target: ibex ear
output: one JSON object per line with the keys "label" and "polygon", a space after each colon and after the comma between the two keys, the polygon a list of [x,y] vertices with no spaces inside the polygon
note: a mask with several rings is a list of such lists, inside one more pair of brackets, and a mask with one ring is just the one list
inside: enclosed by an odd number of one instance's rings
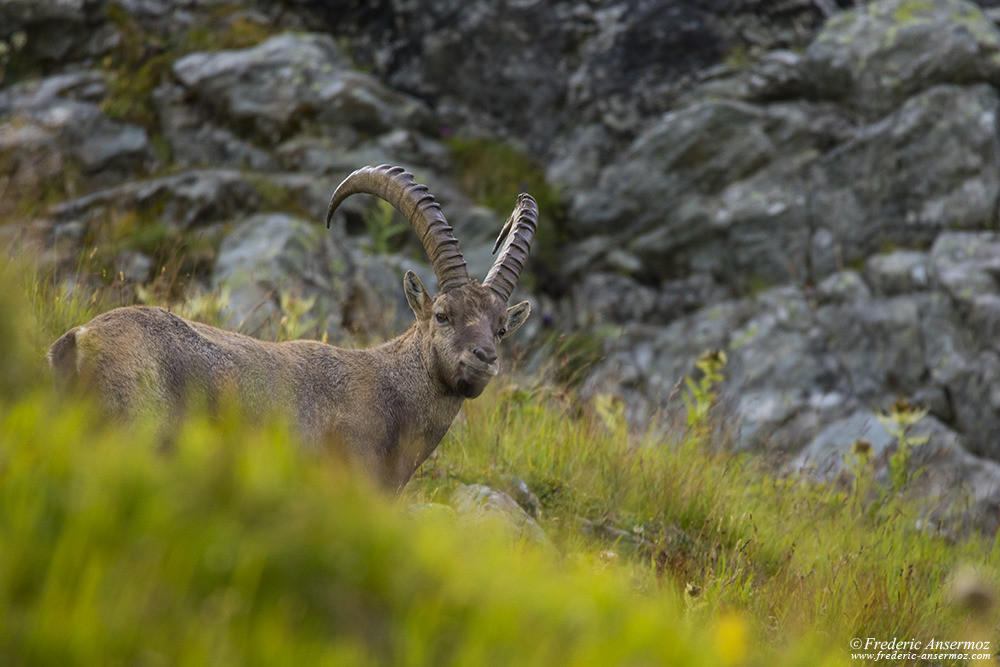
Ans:
{"label": "ibex ear", "polygon": [[409,305],[418,319],[429,319],[431,304],[431,299],[420,280],[412,270],[408,270],[404,276],[404,292]]}
{"label": "ibex ear", "polygon": [[527,319],[530,314],[530,305],[528,301],[524,301],[507,309],[507,320],[506,331],[503,337],[508,336],[518,329]]}

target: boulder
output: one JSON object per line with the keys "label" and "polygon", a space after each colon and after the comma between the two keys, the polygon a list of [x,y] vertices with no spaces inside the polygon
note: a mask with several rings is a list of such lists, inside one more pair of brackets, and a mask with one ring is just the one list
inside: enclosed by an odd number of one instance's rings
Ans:
{"label": "boulder", "polygon": [[938,84],[1000,83],[1000,33],[978,6],[964,0],[879,0],[831,17],[805,51],[802,64],[803,78],[811,83],[816,96],[837,101],[874,118],[893,109],[910,97]]}
{"label": "boulder", "polygon": [[[970,528],[993,534],[999,526],[996,511],[1000,494],[1000,463],[977,457],[964,450],[956,433],[932,417],[926,417],[908,430],[907,436],[913,442],[906,463],[907,485],[899,490],[916,504],[922,514],[916,524],[928,530],[942,530],[951,537]],[[899,441],[876,415],[866,410],[859,410],[846,417],[829,424],[817,434],[788,466],[788,471],[826,481],[849,478],[856,474],[865,474],[884,488],[888,487],[892,456],[898,451]],[[858,455],[858,440],[866,450],[864,462]]]}
{"label": "boulder", "polygon": [[538,544],[548,544],[548,538],[538,523],[507,494],[484,485],[460,485],[452,495],[451,502],[461,520],[475,525],[485,523],[498,525],[509,531],[515,538]]}
{"label": "boulder", "polygon": [[[282,315],[281,298],[315,299],[318,291],[332,291],[321,255],[326,230],[314,224],[283,214],[272,213],[252,215],[240,223],[222,241],[213,272],[213,286],[229,295],[223,311],[224,326],[272,339],[277,335]],[[322,304],[313,303],[306,316],[323,321],[320,330],[328,330],[331,323],[339,323],[341,317],[338,300],[325,300]]]}
{"label": "boulder", "polygon": [[[398,336],[412,324],[413,316],[406,302],[402,287],[402,278],[407,268],[414,268],[427,285],[432,278],[427,268],[393,255],[372,255],[360,249],[338,229],[328,230],[322,225],[283,213],[258,213],[241,220],[222,240],[212,274],[212,286],[228,294],[228,303],[224,309],[225,325],[269,340],[279,335],[320,338],[325,332],[333,343],[352,342],[360,336],[382,338]],[[282,318],[291,314],[298,309],[297,322],[287,322],[283,330]]]}
{"label": "boulder", "polygon": [[112,217],[138,213],[143,217],[152,217],[175,230],[185,230],[231,220],[234,216],[255,211],[261,204],[259,193],[241,172],[223,169],[188,170],[177,174],[143,180],[131,181],[51,206],[48,210],[48,216],[61,224],[81,220],[84,224],[99,223]]}
{"label": "boulder", "polygon": [[965,87],[941,84],[916,95],[884,119],[859,129],[855,137],[831,150],[819,162],[809,186],[813,208],[809,223],[814,239],[824,234],[829,240],[823,244],[812,243],[811,265],[818,275],[829,273],[845,262],[855,262],[891,244],[907,247],[928,247],[941,232],[957,229],[987,229],[997,226],[995,203],[1000,192],[1000,141],[997,134],[998,97],[995,89],[984,85]]}
{"label": "boulder", "polygon": [[332,38],[326,35],[285,33],[271,38],[254,47],[240,50],[193,53],[178,60],[173,67],[174,74],[190,98],[223,118],[232,126],[266,145],[273,145],[311,124],[333,127],[337,132],[347,131],[357,136],[372,136],[397,128],[430,129],[430,116],[425,106],[417,100],[385,88],[373,78],[354,72]]}

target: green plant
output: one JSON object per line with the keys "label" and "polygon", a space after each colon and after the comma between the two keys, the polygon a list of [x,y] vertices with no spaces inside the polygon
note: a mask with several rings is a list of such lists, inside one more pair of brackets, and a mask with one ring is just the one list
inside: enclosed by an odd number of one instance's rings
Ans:
{"label": "green plant", "polygon": [[385,254],[398,249],[398,244],[400,240],[410,227],[406,222],[399,217],[392,205],[385,201],[379,199],[369,208],[364,217],[364,223],[367,230],[369,239],[375,252]]}
{"label": "green plant", "polygon": [[548,370],[558,384],[569,387],[578,387],[585,379],[593,366],[604,357],[604,340],[599,334],[583,331],[556,334],[547,343],[553,347],[551,364]]}
{"label": "green plant", "polygon": [[886,430],[896,441],[896,450],[889,458],[889,474],[893,492],[903,488],[910,480],[910,460],[913,448],[925,444],[930,436],[915,436],[910,433],[911,429],[927,415],[930,410],[915,407],[903,398],[893,402],[892,408],[886,413],[877,415],[878,420]]}
{"label": "green plant", "polygon": [[727,360],[725,352],[721,350],[715,350],[702,354],[695,364],[702,376],[697,380],[689,376],[684,379],[687,392],[682,395],[687,411],[687,423],[689,428],[694,429],[705,425],[710,411],[714,405],[718,390],[718,386],[723,380],[722,370]]}
{"label": "green plant", "polygon": [[316,301],[316,295],[303,298],[282,290],[279,294],[280,309],[283,314],[280,320],[277,340],[293,340],[301,338],[308,332],[316,329],[318,325],[318,318],[307,314],[314,308]]}

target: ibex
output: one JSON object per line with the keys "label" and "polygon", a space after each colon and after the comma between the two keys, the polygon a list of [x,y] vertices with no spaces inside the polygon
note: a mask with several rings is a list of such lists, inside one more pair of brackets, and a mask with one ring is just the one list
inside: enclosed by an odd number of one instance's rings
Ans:
{"label": "ibex", "polygon": [[439,444],[466,398],[477,398],[498,370],[497,343],[523,324],[531,311],[528,301],[506,307],[523,267],[537,226],[538,206],[529,194],[521,194],[492,251],[503,248],[482,284],[471,279],[452,229],[432,195],[400,167],[381,166],[361,168],[346,178],[332,195],[326,218],[328,228],[336,208],[352,193],[369,193],[388,201],[406,217],[423,244],[437,277],[439,292],[432,297],[415,274],[407,270],[403,280],[404,293],[417,321],[404,335],[370,349],[343,349],[307,339],[274,344],[181,318],[162,308],[137,306],[114,309],[68,331],[52,345],[47,355],[56,376],[89,387],[105,413],[126,420],[147,413],[177,421],[194,391],[205,398],[210,406],[234,399],[244,415],[253,416],[283,410],[305,443],[322,447],[341,447],[386,487],[398,491]]}

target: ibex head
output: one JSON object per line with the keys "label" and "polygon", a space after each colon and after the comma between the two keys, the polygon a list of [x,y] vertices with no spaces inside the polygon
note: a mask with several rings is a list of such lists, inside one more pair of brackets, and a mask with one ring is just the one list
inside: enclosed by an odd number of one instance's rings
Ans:
{"label": "ibex head", "polygon": [[331,199],[327,215],[328,228],[334,211],[346,197],[358,192],[376,195],[390,203],[408,219],[421,241],[431,261],[440,289],[438,294],[431,296],[414,273],[408,270],[403,281],[406,298],[416,317],[428,370],[456,395],[468,398],[478,397],[498,370],[497,343],[522,325],[531,312],[527,300],[508,308],[507,303],[523,268],[537,225],[538,210],[534,199],[528,194],[519,195],[516,207],[501,231],[493,250],[501,252],[482,284],[470,279],[457,241],[438,204],[425,186],[415,183],[413,176],[401,168],[384,165],[359,169],[342,182]]}

